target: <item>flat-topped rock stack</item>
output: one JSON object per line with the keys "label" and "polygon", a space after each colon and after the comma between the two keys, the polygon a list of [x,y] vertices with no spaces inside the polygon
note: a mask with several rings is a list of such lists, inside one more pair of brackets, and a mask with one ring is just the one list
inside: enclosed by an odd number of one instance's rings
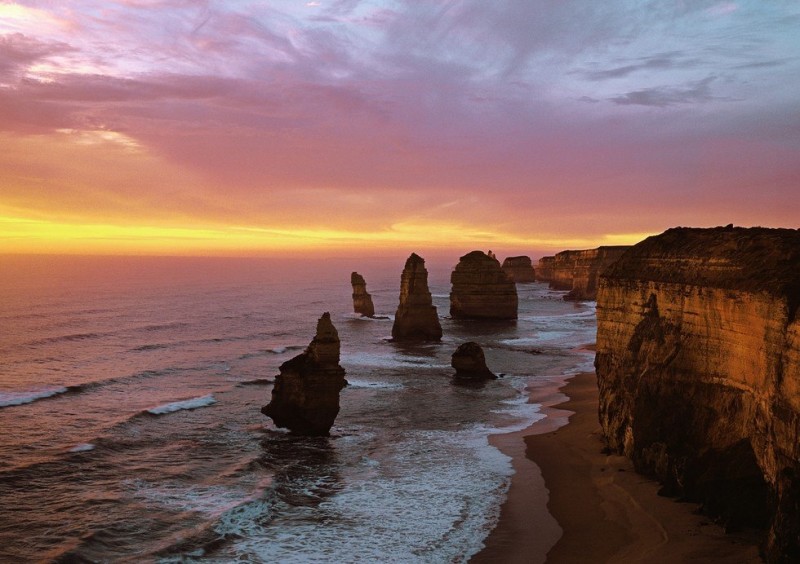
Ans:
{"label": "flat-topped rock stack", "polygon": [[739,228],[729,227],[710,229],[675,228],[633,246],[601,276],[597,300],[597,351],[595,363],[600,391],[599,416],[607,446],[631,458],[638,471],[658,477],[675,495],[702,503],[704,510],[732,527],[742,525],[766,528],[764,555],[768,562],[800,562],[800,231],[787,229]]}
{"label": "flat-topped rock stack", "polygon": [[331,321],[330,314],[326,312],[318,321],[316,335],[304,352],[282,364],[279,369],[281,374],[276,376],[270,403],[262,408],[261,412],[272,419],[276,426],[288,429],[296,434],[312,436],[328,436],[339,410],[339,392],[346,386],[345,371],[339,364],[340,352],[340,343],[337,331]]}
{"label": "flat-topped rock stack", "polygon": [[367,317],[374,317],[375,311],[371,295],[366,290],[366,283],[362,275],[356,272],[351,272],[352,295],[354,312]]}
{"label": "flat-topped rock stack", "polygon": [[530,257],[526,256],[507,257],[503,262],[502,269],[510,279],[516,283],[529,283],[535,281],[535,272]]}
{"label": "flat-topped rock stack", "polygon": [[518,299],[515,284],[503,271],[498,260],[480,251],[473,251],[461,257],[451,276],[452,290],[450,296],[450,315],[455,319],[517,319]]}
{"label": "flat-topped rock stack", "polygon": [[537,261],[537,265],[535,269],[535,273],[536,281],[545,282],[551,282],[553,278],[555,256],[546,256],[541,258]]}
{"label": "flat-topped rock stack", "polygon": [[424,265],[424,259],[413,252],[406,262],[401,277],[401,284],[399,302],[392,330],[392,336],[395,341],[440,341],[442,336],[442,331],[436,308],[433,304],[431,294],[428,285],[428,273]]}

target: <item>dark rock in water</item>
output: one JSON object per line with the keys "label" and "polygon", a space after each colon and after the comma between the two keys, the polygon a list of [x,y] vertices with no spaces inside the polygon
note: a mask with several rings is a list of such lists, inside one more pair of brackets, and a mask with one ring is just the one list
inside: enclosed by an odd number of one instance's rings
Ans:
{"label": "dark rock in water", "polygon": [[354,312],[367,317],[373,317],[375,313],[374,307],[371,296],[366,290],[366,283],[363,277],[356,272],[351,272],[351,283],[353,291],[352,295],[353,301]]}
{"label": "dark rock in water", "polygon": [[461,257],[451,276],[450,313],[453,318],[460,319],[517,319],[518,298],[515,284],[503,271],[497,259],[480,251],[474,251]]}
{"label": "dark rock in water", "polygon": [[599,388],[599,418],[608,448],[631,458],[638,471],[656,476],[670,493],[702,504],[708,514],[720,518],[729,529],[748,525],[768,529],[762,553],[768,562],[800,562],[800,230],[734,227],[707,229],[676,228],[646,239],[628,250],[601,275],[597,299],[597,343],[595,364]]}
{"label": "dark rock in water", "polygon": [[400,300],[392,330],[392,338],[397,341],[439,341],[443,335],[436,308],[433,304],[427,281],[428,273],[424,266],[424,260],[413,252],[407,260],[401,278]]}
{"label": "dark rock in water", "polygon": [[487,379],[495,379],[498,377],[489,370],[486,364],[484,352],[479,344],[474,342],[467,342],[460,345],[451,357],[451,365],[456,371],[456,377],[462,379],[476,380]]}
{"label": "dark rock in water", "polygon": [[316,335],[303,353],[283,363],[280,367],[280,374],[276,376],[270,403],[260,411],[272,419],[276,426],[286,428],[296,434],[312,436],[327,436],[339,411],[339,391],[347,385],[345,378],[345,370],[339,365],[340,345],[338,334],[330,319],[330,314],[325,312],[318,322]]}
{"label": "dark rock in water", "polygon": [[503,262],[502,269],[510,279],[516,283],[527,283],[535,281],[535,272],[531,260],[528,256],[507,257]]}

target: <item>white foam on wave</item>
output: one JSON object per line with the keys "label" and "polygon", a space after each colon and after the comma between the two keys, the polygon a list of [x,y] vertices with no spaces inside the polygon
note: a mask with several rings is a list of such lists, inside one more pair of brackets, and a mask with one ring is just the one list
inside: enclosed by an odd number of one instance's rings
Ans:
{"label": "white foam on wave", "polygon": [[35,401],[51,397],[60,394],[66,393],[69,390],[65,387],[58,387],[49,389],[32,391],[16,392],[8,392],[0,391],[0,408],[16,406],[31,403]]}
{"label": "white foam on wave", "polygon": [[190,410],[208,406],[217,403],[212,393],[204,396],[189,399],[165,404],[146,410],[149,414],[158,415],[166,414],[182,410]]}
{"label": "white foam on wave", "polygon": [[373,381],[354,379],[348,378],[348,388],[363,389],[386,389],[395,390],[404,388],[403,384],[378,381]]}
{"label": "white foam on wave", "polygon": [[342,488],[318,499],[316,503],[277,508],[262,499],[236,508],[215,526],[216,532],[237,539],[226,551],[225,558],[238,561],[323,562],[464,562],[483,547],[483,540],[495,525],[513,473],[511,459],[489,444],[486,435],[474,428],[456,432],[427,430],[410,431],[399,441],[385,445],[380,460],[364,455],[357,464],[348,466],[348,478],[337,483]]}
{"label": "white foam on wave", "polygon": [[449,368],[449,363],[448,365],[438,362],[434,358],[419,356],[413,356],[392,351],[390,351],[372,353],[368,352],[350,353],[344,353],[341,357],[341,364],[345,366],[349,365],[385,368],[391,368],[407,370],[410,365],[423,368]]}
{"label": "white foam on wave", "polygon": [[75,446],[69,449],[69,452],[75,453],[91,451],[95,449],[95,445],[91,443],[83,443]]}

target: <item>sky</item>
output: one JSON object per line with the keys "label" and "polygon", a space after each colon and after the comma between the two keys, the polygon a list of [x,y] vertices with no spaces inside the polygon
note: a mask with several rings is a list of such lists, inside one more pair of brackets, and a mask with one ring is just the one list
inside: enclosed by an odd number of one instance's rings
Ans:
{"label": "sky", "polygon": [[239,255],[314,252],[366,252],[492,248],[533,255],[606,244],[629,244],[673,226],[755,225],[799,228],[800,217],[800,1],[386,0],[247,1],[243,0],[0,0],[0,253],[49,253]]}

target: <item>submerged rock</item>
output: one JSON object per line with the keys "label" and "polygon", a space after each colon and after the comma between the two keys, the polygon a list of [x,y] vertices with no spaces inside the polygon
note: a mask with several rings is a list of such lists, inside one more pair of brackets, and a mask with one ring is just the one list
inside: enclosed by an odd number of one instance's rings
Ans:
{"label": "submerged rock", "polygon": [[401,277],[401,284],[399,302],[392,330],[392,336],[395,341],[439,341],[443,335],[436,308],[433,304],[427,281],[428,273],[424,266],[424,260],[413,252],[406,262]]}
{"label": "submerged rock", "polygon": [[535,281],[535,272],[530,257],[526,256],[507,257],[503,262],[502,269],[510,279],[516,283],[527,283]]}
{"label": "submerged rock", "polygon": [[702,503],[705,511],[720,518],[730,527],[741,525],[768,528],[763,554],[769,562],[800,562],[800,292],[800,230],[733,227],[709,229],[677,228],[647,239],[631,248],[601,276],[597,300],[597,350],[595,364],[600,392],[599,415],[604,438],[610,448],[631,458],[638,471],[656,476],[674,494]]}
{"label": "submerged rock", "polygon": [[260,411],[272,419],[276,426],[288,429],[296,434],[314,436],[327,436],[339,411],[339,392],[346,386],[345,371],[339,364],[340,352],[340,343],[337,331],[331,321],[330,314],[326,312],[318,321],[316,335],[303,353],[283,363],[279,368],[280,374],[276,376],[270,403]]}
{"label": "submerged rock", "polygon": [[453,318],[462,319],[517,319],[518,299],[515,284],[503,271],[498,260],[480,251],[473,251],[461,257],[451,276],[450,313]]}
{"label": "submerged rock", "polygon": [[366,283],[363,277],[356,272],[352,272],[351,277],[352,293],[354,312],[367,317],[374,317],[375,311],[371,296],[366,290]]}
{"label": "submerged rock", "polygon": [[467,342],[460,345],[451,357],[451,365],[456,371],[455,378],[472,380],[491,379],[495,379],[498,377],[489,370],[486,364],[484,352],[479,344],[475,342]]}

